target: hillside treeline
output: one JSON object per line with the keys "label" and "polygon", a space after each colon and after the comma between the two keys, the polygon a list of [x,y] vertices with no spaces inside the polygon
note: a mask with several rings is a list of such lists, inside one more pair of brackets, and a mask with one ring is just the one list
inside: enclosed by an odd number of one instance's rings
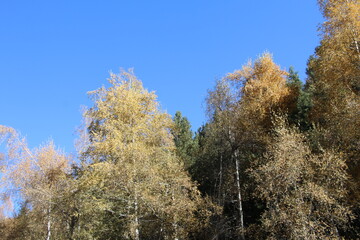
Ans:
{"label": "hillside treeline", "polygon": [[[29,149],[24,138],[13,128],[0,125],[0,137],[7,150],[0,157],[1,181],[0,185],[1,193],[0,239],[134,239],[215,239],[360,239],[360,2],[356,0],[317,0],[325,21],[319,28],[321,41],[314,54],[308,58],[305,84],[292,67],[287,71],[280,68],[269,53],[262,54],[259,58],[217,81],[206,97],[207,122],[194,133],[188,120],[178,111],[173,118],[160,109],[155,94],[146,90],[131,70],[109,75],[109,87],[103,87],[89,93],[94,105],[84,111],[83,122],[77,143],[78,156],[70,156],[58,149],[51,141],[35,149]],[[8,215],[13,200],[21,201],[12,217]]]}

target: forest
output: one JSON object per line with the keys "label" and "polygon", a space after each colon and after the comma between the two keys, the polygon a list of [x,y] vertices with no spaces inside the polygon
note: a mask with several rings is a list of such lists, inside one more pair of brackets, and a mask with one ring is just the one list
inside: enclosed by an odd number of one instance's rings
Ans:
{"label": "forest", "polygon": [[[204,239],[214,240],[237,239],[360,239],[360,0],[317,0],[325,21],[319,26],[320,44],[307,61],[306,80],[302,81],[294,68],[282,69],[274,62],[271,54],[266,52],[254,61],[250,61],[237,70],[217,80],[205,99],[207,122],[193,133],[189,119],[179,111],[172,117],[160,108],[156,94],[147,90],[131,69],[109,76],[109,85],[88,93],[94,104],[84,111],[82,124],[76,146],[78,153],[76,157],[61,151],[52,140],[34,149],[29,148],[25,138],[10,126],[0,125],[0,138],[4,151],[0,155],[0,204],[0,239],[9,240],[22,239],[99,239],[127,239],[131,240],[150,239]],[[21,199],[21,205],[12,217],[5,214],[10,207],[14,198]]]}

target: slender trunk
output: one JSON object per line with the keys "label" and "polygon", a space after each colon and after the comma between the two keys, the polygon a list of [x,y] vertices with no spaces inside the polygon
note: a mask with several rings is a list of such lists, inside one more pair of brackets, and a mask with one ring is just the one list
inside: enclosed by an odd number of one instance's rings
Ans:
{"label": "slender trunk", "polygon": [[218,195],[219,206],[220,204],[221,206],[223,202],[222,199],[222,194],[220,193],[222,193],[221,189],[222,191],[222,186],[223,170],[223,157],[221,154],[220,159],[220,164],[219,179]]}
{"label": "slender trunk", "polygon": [[236,150],[234,154],[236,167],[236,181],[238,196],[238,201],[239,219],[240,238],[240,239],[245,240],[244,231],[244,224],[243,215],[242,200],[241,189],[240,180],[239,163],[238,154],[238,150]]}
{"label": "slender trunk", "polygon": [[140,239],[139,234],[140,236],[139,227],[138,210],[138,203],[137,194],[135,191],[135,199],[134,204],[135,216],[134,220],[135,228],[135,240],[139,240]]}
{"label": "slender trunk", "polygon": [[[133,232],[134,238],[136,240],[140,240],[139,220],[138,197],[137,188],[136,183],[137,185],[136,177],[137,179],[136,168],[136,160],[134,156],[133,159],[133,181],[134,187],[133,185],[134,191],[134,234]],[[131,143],[134,144],[135,140],[133,134]],[[130,89],[132,86],[132,78],[130,78]],[[133,125],[134,123],[130,124]]]}
{"label": "slender trunk", "polygon": [[[173,221],[173,225],[174,233],[173,237],[174,235],[174,240],[178,240],[179,239],[178,236],[178,225],[176,220],[176,216],[175,214]],[[172,190],[172,197],[171,195],[172,200],[172,204],[175,204],[175,200],[174,193]]]}
{"label": "slender trunk", "polygon": [[46,240],[50,240],[51,234],[51,217],[50,215],[51,211],[49,206],[47,213],[48,217],[47,215],[48,219],[47,224],[47,236]]}
{"label": "slender trunk", "polygon": [[354,29],[351,29],[351,32],[353,36],[352,35],[352,40],[354,44],[358,59],[359,61],[360,59],[360,49],[357,39],[356,35],[357,37],[357,35]]}
{"label": "slender trunk", "polygon": [[236,171],[236,183],[237,193],[238,209],[239,219],[238,223],[238,227],[240,231],[240,235],[238,239],[245,240],[244,231],[244,224],[243,215],[242,200],[241,189],[240,176],[240,172],[239,155],[239,151],[236,146],[235,141],[236,143],[236,139],[232,132],[230,128],[229,127],[228,131],[230,143],[232,147],[233,155],[231,156],[235,159]]}
{"label": "slender trunk", "polygon": [[[356,48],[356,51],[359,57],[360,56],[360,49],[359,49],[358,41],[355,38],[354,43]],[[360,57],[359,58],[360,58]]]}
{"label": "slender trunk", "polygon": [[177,238],[178,233],[177,232],[178,230],[177,229],[178,227],[176,222],[173,223],[174,233],[174,240],[179,240],[178,236]]}
{"label": "slender trunk", "polygon": [[[138,215],[139,217],[138,200],[138,196],[136,182],[137,181],[134,181],[134,231],[133,235],[135,240],[139,240],[140,238],[139,224],[139,220]],[[133,176],[134,180],[135,180],[136,177],[135,166],[135,160],[133,161],[134,165]]]}

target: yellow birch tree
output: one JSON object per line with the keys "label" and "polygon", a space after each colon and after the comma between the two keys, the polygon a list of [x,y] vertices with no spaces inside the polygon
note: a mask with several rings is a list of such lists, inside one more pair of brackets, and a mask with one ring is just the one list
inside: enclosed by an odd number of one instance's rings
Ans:
{"label": "yellow birch tree", "polygon": [[262,223],[268,239],[340,239],[339,228],[345,226],[352,215],[346,203],[347,192],[345,186],[348,179],[347,167],[343,156],[331,150],[324,150],[316,154],[312,153],[306,138],[298,129],[288,126],[284,116],[277,116],[275,120],[274,138],[263,157],[263,164],[257,168],[251,171],[257,183],[256,195],[260,196],[266,203],[266,209],[262,216]]}
{"label": "yellow birch tree", "polygon": [[[87,149],[83,154],[84,158],[88,158],[89,163],[80,179],[82,186],[86,189],[85,194],[89,200],[85,212],[89,214],[101,215],[106,212],[114,221],[118,222],[117,228],[119,232],[105,231],[110,236],[120,233],[123,239],[142,239],[157,236],[167,239],[184,239],[198,224],[195,218],[195,213],[202,215],[199,207],[203,204],[200,194],[185,171],[181,160],[176,157],[173,139],[170,129],[173,124],[169,115],[160,111],[155,94],[144,89],[141,82],[132,73],[123,71],[120,75],[111,74],[109,81],[111,85],[108,89],[104,87],[90,93],[96,104],[84,114],[89,119],[88,134],[90,143]],[[96,234],[96,230],[91,230]]]}
{"label": "yellow birch tree", "polygon": [[18,193],[17,196],[30,205],[32,218],[31,237],[40,237],[48,240],[65,237],[67,232],[62,229],[67,226],[61,212],[68,207],[61,201],[70,190],[72,180],[70,176],[70,158],[56,148],[52,141],[41,147],[33,151],[29,149],[24,138],[21,138],[19,134],[12,128],[4,126],[0,126],[1,138],[7,141],[8,149],[8,153],[5,158],[6,166],[3,166],[3,170],[2,175],[4,184],[6,184],[3,189],[11,193]]}

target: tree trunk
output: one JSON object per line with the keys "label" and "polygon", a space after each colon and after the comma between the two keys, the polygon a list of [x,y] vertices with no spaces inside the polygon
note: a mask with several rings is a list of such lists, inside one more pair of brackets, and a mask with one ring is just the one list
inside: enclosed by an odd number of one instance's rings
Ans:
{"label": "tree trunk", "polygon": [[47,228],[47,235],[46,240],[50,240],[51,234],[51,219],[50,212],[51,214],[50,206],[47,212],[48,217]]}
{"label": "tree trunk", "polygon": [[236,185],[237,191],[238,211],[239,216],[238,225],[238,229],[240,230],[240,234],[239,239],[244,240],[245,240],[244,231],[244,223],[243,216],[242,199],[241,191],[240,176],[240,172],[239,155],[239,151],[237,147],[236,146],[236,140],[231,129],[228,129],[228,131],[230,143],[232,147],[232,158],[234,158],[236,167]]}
{"label": "tree trunk", "polygon": [[70,219],[70,223],[68,224],[69,232],[69,240],[70,240],[74,239],[72,238],[74,231],[76,222],[76,218],[75,216],[71,216]]}
{"label": "tree trunk", "polygon": [[138,211],[138,203],[137,194],[135,191],[135,199],[134,204],[135,216],[134,221],[135,227],[134,225],[135,229],[135,233],[134,234],[135,240],[139,240],[140,238],[139,226]]}
{"label": "tree trunk", "polygon": [[[133,158],[133,174],[134,192],[134,231],[133,235],[135,240],[140,240],[139,220],[138,214],[139,216],[138,203],[138,199],[137,188],[136,183],[137,185],[136,177],[137,179],[136,168],[136,161],[134,157]],[[135,140],[134,141],[134,136],[132,136],[132,140],[131,143],[134,144]],[[130,78],[130,87],[132,87],[132,78]],[[134,123],[130,124],[133,125]]]}
{"label": "tree trunk", "polygon": [[240,238],[241,240],[245,240],[244,233],[244,224],[243,215],[242,200],[241,189],[240,180],[239,163],[238,154],[238,150],[235,150],[234,157],[235,157],[236,171],[236,177],[237,195],[239,216],[239,222]]}
{"label": "tree trunk", "polygon": [[[173,223],[174,235],[173,233],[174,240],[178,240],[179,239],[178,236],[178,225],[176,220],[176,216],[174,216]],[[174,193],[172,190],[172,197],[171,195],[172,200],[172,204],[176,203],[175,202]]]}
{"label": "tree trunk", "polygon": [[221,206],[223,205],[222,196],[222,186],[223,170],[223,157],[221,154],[220,159],[220,163],[219,180],[218,193],[218,197],[219,205]]}
{"label": "tree trunk", "polygon": [[177,232],[178,230],[177,229],[178,227],[176,222],[173,223],[174,233],[174,240],[179,240],[178,236],[177,238],[178,233]]}

